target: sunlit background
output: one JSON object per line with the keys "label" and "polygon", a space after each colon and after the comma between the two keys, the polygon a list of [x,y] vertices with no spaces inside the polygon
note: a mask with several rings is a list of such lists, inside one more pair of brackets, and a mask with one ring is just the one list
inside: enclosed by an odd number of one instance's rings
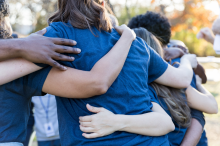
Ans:
{"label": "sunlit background", "polygon": [[[220,0],[107,0],[113,9],[113,11],[118,19],[120,24],[127,24],[130,18],[136,15],[144,13],[147,11],[153,11],[162,13],[168,17],[172,25],[172,39],[175,39],[183,41],[189,49],[190,53],[195,53],[198,57],[199,62],[206,68],[206,72],[208,77],[209,82],[205,85],[210,92],[214,95],[220,104],[220,60],[220,56],[216,55],[213,49],[212,45],[202,40],[197,40],[196,35],[202,27],[209,27],[211,28],[213,21],[217,18],[220,13]],[[11,14],[11,21],[14,31],[18,33],[24,37],[29,34],[33,32],[37,31],[47,26],[47,20],[50,15],[57,10],[56,4],[57,0],[9,0],[10,4]],[[210,146],[220,146],[220,114],[216,115],[206,115],[206,128]]]}

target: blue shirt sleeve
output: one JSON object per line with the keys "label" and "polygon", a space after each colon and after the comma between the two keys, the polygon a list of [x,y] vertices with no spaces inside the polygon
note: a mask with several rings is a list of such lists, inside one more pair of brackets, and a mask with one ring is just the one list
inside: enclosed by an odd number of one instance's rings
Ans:
{"label": "blue shirt sleeve", "polygon": [[37,96],[41,96],[45,94],[42,91],[43,86],[46,79],[52,67],[48,66],[48,67],[42,69],[38,71],[28,75],[24,77],[23,78],[23,84],[22,82],[24,92],[24,96],[29,97]]}
{"label": "blue shirt sleeve", "polygon": [[194,109],[191,109],[191,114],[192,118],[197,119],[195,120],[199,120],[198,121],[202,126],[204,129],[205,121],[204,116],[202,112]]}
{"label": "blue shirt sleeve", "polygon": [[150,54],[150,59],[148,71],[148,83],[150,83],[157,79],[158,78],[165,72],[168,67],[168,63],[160,57],[158,53],[156,52],[150,47],[146,44],[147,48],[148,47]]}

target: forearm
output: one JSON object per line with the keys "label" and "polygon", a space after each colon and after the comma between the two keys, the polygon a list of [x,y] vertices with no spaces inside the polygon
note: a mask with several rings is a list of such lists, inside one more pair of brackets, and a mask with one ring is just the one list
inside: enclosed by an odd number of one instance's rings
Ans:
{"label": "forearm", "polygon": [[202,83],[205,84],[207,81],[207,76],[206,76],[204,68],[203,69],[202,65],[198,64],[197,68],[195,69],[194,70],[195,74],[200,75],[198,76],[202,79]]}
{"label": "forearm", "polygon": [[191,124],[191,125],[187,130],[183,140],[181,144],[181,146],[196,146],[198,143],[201,137],[201,135],[203,131],[202,125],[195,119],[193,117]]}
{"label": "forearm", "polygon": [[193,73],[192,66],[191,66],[189,61],[185,59],[181,59],[180,65],[178,69],[179,69],[178,72],[178,74],[182,77],[180,77],[182,81],[185,80],[189,85],[191,82],[193,77]]}
{"label": "forearm", "polygon": [[1,69],[0,78],[0,85],[2,85],[9,82],[21,77],[22,77],[26,75],[41,69],[41,68],[30,62],[20,58],[16,58],[18,59],[12,59],[1,62],[0,63],[0,71]]}
{"label": "forearm", "polygon": [[[161,136],[166,134],[172,131],[173,130],[172,125],[172,121],[170,117],[160,113],[155,112],[152,112],[141,115],[116,115],[114,121],[115,124],[119,124],[118,129],[119,131],[123,131],[149,136]],[[158,119],[162,119],[163,120],[163,124],[161,124],[161,120]]]}
{"label": "forearm", "polygon": [[19,51],[20,53],[19,48],[21,42],[20,41],[22,40],[18,39],[8,39],[6,40],[1,40],[0,43],[0,61],[1,61],[14,58],[21,57]]}
{"label": "forearm", "polygon": [[50,72],[45,82],[43,88],[43,92],[67,98],[88,98],[96,95],[100,95],[106,93],[108,89],[115,80],[119,74],[123,66],[128,54],[131,45],[134,39],[129,35],[124,33],[114,47],[102,58],[98,61],[90,71],[85,71],[77,70],[72,68],[68,68],[68,71],[62,72],[54,68]]}
{"label": "forearm", "polygon": [[216,101],[213,95],[208,91],[201,85],[197,85],[197,87],[198,91],[192,87],[190,86],[187,88],[186,93],[188,103],[190,107],[206,113],[211,114],[216,114],[218,111],[218,106]]}
{"label": "forearm", "polygon": [[114,47],[102,58],[98,61],[92,69],[91,72],[92,75],[93,73],[93,77],[102,82],[106,86],[107,90],[112,84],[118,76],[121,71],[126,59],[132,43],[133,41],[133,37],[131,37],[130,33],[125,33],[127,32],[123,33],[121,37]]}

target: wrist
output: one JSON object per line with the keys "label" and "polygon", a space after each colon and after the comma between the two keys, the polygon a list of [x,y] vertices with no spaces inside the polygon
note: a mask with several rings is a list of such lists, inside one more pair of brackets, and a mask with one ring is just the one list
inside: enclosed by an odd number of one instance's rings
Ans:
{"label": "wrist", "polygon": [[124,131],[124,128],[128,127],[127,126],[127,125],[124,119],[125,119],[123,115],[115,115],[114,122],[116,123],[115,127],[116,131]]}
{"label": "wrist", "polygon": [[134,33],[133,30],[125,30],[122,34],[122,38],[123,36],[126,40],[127,38],[127,41],[133,42],[134,41],[136,37],[133,33]]}

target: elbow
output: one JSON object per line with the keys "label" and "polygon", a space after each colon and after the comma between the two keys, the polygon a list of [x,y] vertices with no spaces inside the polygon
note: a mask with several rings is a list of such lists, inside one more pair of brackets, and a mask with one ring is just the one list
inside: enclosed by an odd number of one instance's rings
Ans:
{"label": "elbow", "polygon": [[108,82],[106,80],[102,79],[98,78],[100,79],[96,79],[95,84],[94,82],[95,86],[95,90],[94,90],[96,93],[96,95],[100,95],[104,94],[108,91],[109,87]]}
{"label": "elbow", "polygon": [[218,105],[217,105],[213,106],[213,108],[211,112],[210,110],[210,114],[218,114]]}
{"label": "elbow", "polygon": [[108,85],[104,84],[102,84],[98,86],[97,90],[97,94],[100,95],[105,94],[108,90],[109,89]]}
{"label": "elbow", "polygon": [[169,127],[168,131],[171,132],[175,130],[175,126],[171,118],[169,116],[170,120],[169,124],[170,122]]}
{"label": "elbow", "polygon": [[192,79],[186,78],[186,79],[181,81],[180,89],[181,88],[188,88],[190,86]]}
{"label": "elbow", "polygon": [[[164,125],[166,129],[165,132],[166,130],[165,134],[169,133],[175,130],[175,126],[173,122],[171,117],[170,116],[166,116],[166,121],[167,121],[165,125],[164,123]],[[165,120],[165,119],[164,118],[164,120]]]}

